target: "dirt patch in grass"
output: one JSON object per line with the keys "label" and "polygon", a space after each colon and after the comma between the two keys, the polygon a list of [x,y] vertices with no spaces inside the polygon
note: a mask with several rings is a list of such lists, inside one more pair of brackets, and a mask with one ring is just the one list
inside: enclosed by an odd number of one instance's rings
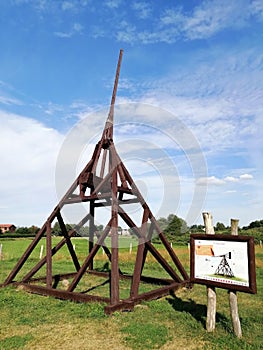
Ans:
{"label": "dirt patch in grass", "polygon": [[75,349],[82,350],[94,349],[98,350],[108,348],[119,350],[130,349],[122,344],[120,335],[108,318],[102,322],[86,323],[61,323],[54,325],[44,325],[35,329],[34,328],[33,339],[26,344],[24,348],[26,350],[48,350],[46,349],[59,350]]}
{"label": "dirt patch in grass", "polygon": [[199,350],[203,349],[204,345],[204,342],[198,342],[193,344],[189,344],[189,339],[178,339],[176,338],[171,341],[166,343],[165,345],[160,348],[160,350],[176,350],[180,349],[195,350]]}

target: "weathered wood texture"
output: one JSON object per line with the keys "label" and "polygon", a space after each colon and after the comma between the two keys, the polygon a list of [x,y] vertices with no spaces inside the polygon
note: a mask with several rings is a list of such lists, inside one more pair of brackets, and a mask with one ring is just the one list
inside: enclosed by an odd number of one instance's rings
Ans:
{"label": "weathered wood texture", "polygon": [[[235,291],[229,291],[229,301],[231,318],[234,331],[235,335],[239,338],[243,337],[242,336],[242,331],[239,317],[238,308],[237,295]],[[231,219],[231,234],[234,235],[238,235],[238,224],[239,220],[235,219]]]}
{"label": "weathered wood texture", "polygon": [[216,292],[214,287],[207,287],[207,313],[206,328],[208,332],[212,332],[215,330],[216,320]]}
{"label": "weathered wood texture", "polygon": [[[207,287],[207,313],[206,328],[208,332],[212,332],[215,330],[216,320],[216,293],[215,288],[211,287]],[[213,224],[213,218],[211,213],[203,213],[203,217],[205,228],[205,233],[208,234],[215,234]]]}
{"label": "weathered wood texture", "polygon": [[213,223],[213,218],[211,213],[204,212],[202,215],[203,215],[203,217],[205,228],[205,233],[208,234],[215,234]]}

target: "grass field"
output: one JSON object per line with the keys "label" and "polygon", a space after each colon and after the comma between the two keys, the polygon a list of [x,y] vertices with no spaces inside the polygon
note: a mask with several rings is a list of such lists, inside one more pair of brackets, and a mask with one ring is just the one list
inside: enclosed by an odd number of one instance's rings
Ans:
{"label": "grass field", "polygon": [[[195,285],[192,290],[182,289],[172,295],[136,306],[133,312],[120,312],[106,317],[104,313],[104,305],[97,303],[81,304],[30,294],[13,287],[0,288],[0,315],[1,319],[0,336],[0,349],[123,349],[263,349],[262,329],[263,319],[263,248],[256,247],[256,264],[258,293],[254,295],[243,293],[238,293],[239,312],[243,335],[242,339],[237,339],[233,334],[229,311],[227,290],[217,289],[217,318],[216,331],[212,334],[205,331],[206,313],[206,290],[205,286]],[[28,245],[29,239],[12,240],[3,238],[0,242],[3,246],[3,258],[0,262],[0,283],[2,283]],[[122,247],[120,251],[121,269],[130,273],[132,264],[135,258],[135,247],[130,255],[129,249],[131,241],[127,239],[122,241]],[[54,273],[75,271],[64,247],[54,258]],[[164,270],[149,256],[144,274],[161,277],[165,277]],[[83,239],[74,239],[76,250],[81,262],[85,258],[87,250],[87,241]],[[174,249],[189,272],[189,252],[187,247],[174,247]],[[36,264],[39,259],[40,246],[46,243],[40,242],[26,266],[25,270]],[[95,263],[96,268],[106,268],[107,257],[100,251],[97,255]],[[92,288],[93,284],[100,281],[84,281],[85,287]],[[121,288],[122,297],[125,297],[128,286],[124,284]],[[100,286],[99,293],[103,294],[107,292],[108,286]]]}

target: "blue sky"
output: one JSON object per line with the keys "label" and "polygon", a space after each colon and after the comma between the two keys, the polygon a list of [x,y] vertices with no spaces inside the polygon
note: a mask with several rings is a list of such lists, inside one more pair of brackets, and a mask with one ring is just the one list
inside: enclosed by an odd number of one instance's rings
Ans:
{"label": "blue sky", "polygon": [[110,102],[119,49],[123,47],[124,53],[115,112],[115,141],[121,155],[157,217],[174,213],[186,219],[189,224],[202,222],[201,211],[212,211],[215,224],[218,220],[228,225],[231,218],[239,218],[241,226],[262,218],[263,176],[262,156],[263,112],[263,4],[261,0],[179,1],[71,0],[67,1],[35,0],[5,0],[0,2],[0,42],[1,46],[0,65],[0,116],[1,126],[0,149],[1,163],[0,186],[1,200],[0,204],[1,222],[19,226],[43,223],[63,192],[86,162],[104,124]]}

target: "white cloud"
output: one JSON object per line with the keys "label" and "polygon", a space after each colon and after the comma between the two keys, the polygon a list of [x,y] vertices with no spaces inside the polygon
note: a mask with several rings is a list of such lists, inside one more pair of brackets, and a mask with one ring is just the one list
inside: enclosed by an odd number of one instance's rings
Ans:
{"label": "white cloud", "polygon": [[0,104],[7,105],[5,106],[15,105],[19,106],[23,105],[23,102],[19,99],[14,97],[14,88],[10,85],[0,80]]}
{"label": "white cloud", "polygon": [[[148,113],[145,107],[145,115],[142,109],[141,113],[144,117],[144,121],[147,121],[153,125],[171,133],[177,134],[178,121],[183,121],[184,125],[190,129],[204,150],[211,150],[218,152],[228,149],[234,146],[240,147],[242,140],[250,136],[253,131],[251,125],[251,119],[244,117],[237,117],[235,111],[228,107],[227,103],[224,103],[224,99],[217,98],[195,98],[188,96],[179,96],[173,95],[173,89],[170,84],[171,89],[170,92],[160,94],[158,89],[152,91],[141,97],[140,101],[142,106],[152,105],[152,111]],[[127,112],[131,115],[135,113],[140,115],[139,110],[134,111],[128,110]],[[158,106],[162,107],[159,110]]]}
{"label": "white cloud", "polygon": [[207,38],[222,30],[223,29],[231,27],[237,27],[244,26],[248,17],[248,12],[243,10],[247,5],[247,1],[233,1],[229,2],[228,0],[215,1],[205,1],[195,8],[191,16],[184,16],[183,25],[183,32],[186,38],[192,40],[194,39]]}
{"label": "white cloud", "polygon": [[[131,2],[130,8],[137,19],[143,19],[146,25],[143,27],[138,26],[132,32],[131,29],[134,25],[127,7],[126,2],[119,0],[109,0],[98,2],[93,2],[86,0],[65,0],[61,2],[46,0],[14,0],[13,3],[17,5],[29,4],[42,15],[42,13],[54,14],[59,17],[61,12],[72,11],[76,14],[84,9],[90,12],[97,11],[101,11],[101,6],[105,6],[110,13],[103,26],[98,24],[95,31],[90,28],[89,32],[92,37],[115,37],[118,41],[130,43],[140,42],[144,44],[149,44],[161,42],[172,44],[180,40],[187,40],[206,39],[226,29],[237,29],[251,26],[249,22],[261,21],[263,17],[262,1],[234,0],[230,1],[226,0],[208,0],[200,1],[190,10],[181,6],[164,6],[165,10],[161,12],[158,4],[154,2],[140,1]],[[63,38],[67,38],[73,35],[72,31],[56,31],[55,35]],[[120,28],[120,21],[128,22],[126,27]]]}
{"label": "white cloud", "polygon": [[61,6],[63,11],[73,9],[75,6],[74,2],[70,1],[64,1],[62,2],[62,6]]}
{"label": "white cloud", "polygon": [[251,2],[250,7],[251,13],[255,15],[257,18],[262,19],[263,19],[263,2],[260,0],[255,0]]}
{"label": "white cloud", "polygon": [[[253,179],[253,175],[249,174],[242,174],[238,177],[231,176],[227,176],[223,178],[219,178],[215,176],[206,177],[202,177],[196,180],[197,184],[202,186],[205,185],[217,185],[215,186],[227,185],[227,183],[240,183],[244,180],[249,180]],[[225,192],[227,192],[229,193],[234,191],[230,190]]]}
{"label": "white cloud", "polygon": [[54,32],[54,35],[61,38],[70,38],[75,35],[79,34],[83,34],[82,33],[84,27],[79,23],[74,23],[71,30],[66,32],[67,31],[60,32],[62,31]]}
{"label": "white cloud", "polygon": [[134,41],[136,38],[136,27],[132,24],[131,24],[124,20],[122,20],[119,25],[120,29],[120,30],[117,31],[116,36],[117,41],[128,42],[134,42]]}
{"label": "white cloud", "polygon": [[119,7],[122,2],[122,0],[107,0],[106,2],[105,0],[105,5],[111,9],[115,9]]}
{"label": "white cloud", "polygon": [[[183,7],[175,6],[167,8],[161,13],[160,18],[156,17],[154,21],[149,24],[147,29],[141,30],[136,28],[132,33],[128,30],[131,24],[125,16],[124,18],[127,23],[127,27],[117,31],[117,40],[130,43],[134,43],[138,40],[144,44],[163,42],[171,44],[179,40],[192,40],[209,38],[223,30],[228,29],[240,29],[249,26],[249,21],[263,18],[262,2],[256,0],[250,4],[247,0],[236,0],[232,1],[224,0],[220,1],[214,0],[209,1],[202,1],[190,11],[183,10]],[[139,13],[142,18],[147,19],[151,11],[148,5],[143,2],[137,2],[132,5],[133,10]]]}
{"label": "white cloud", "polygon": [[248,180],[253,179],[253,175],[249,174],[242,174],[242,176],[241,174],[239,178],[242,180]]}
{"label": "white cloud", "polygon": [[0,111],[1,129],[0,148],[1,166],[0,181],[1,203],[8,209],[1,209],[1,216],[3,221],[12,222],[19,226],[36,224],[41,225],[45,220],[47,215],[56,203],[55,194],[55,183],[54,179],[56,160],[57,155],[63,136],[56,131],[46,127],[40,123],[28,118]]}
{"label": "white cloud", "polygon": [[[85,10],[90,12],[97,11],[101,11],[101,6],[105,7],[109,13],[107,21],[103,21],[104,25],[97,24],[96,29],[89,27],[89,32],[92,37],[114,37],[119,41],[132,44],[139,41],[144,44],[149,44],[161,42],[171,44],[181,40],[188,41],[186,40],[206,39],[226,29],[237,29],[251,26],[249,22],[262,20],[263,16],[262,4],[261,0],[257,0],[250,2],[247,0],[234,0],[230,1],[226,0],[210,0],[200,1],[190,10],[183,7],[185,6],[164,6],[165,10],[160,10],[159,6],[156,2],[139,1],[131,2],[129,10],[125,1],[119,0],[109,0],[98,2],[93,2],[86,0],[65,0],[61,2],[57,2],[48,0],[13,0],[16,5],[29,4],[42,15],[42,13],[49,13],[57,16],[61,16],[61,12],[71,11],[75,14]],[[71,31],[61,31],[57,30],[54,35],[63,38],[69,38],[75,33]],[[134,16],[143,20],[143,27],[141,25],[130,19]],[[124,27],[120,27],[121,20],[128,24]],[[136,28],[132,29],[136,23]],[[85,26],[89,25],[85,22]]]}
{"label": "white cloud", "polygon": [[99,38],[103,38],[103,37],[107,36],[107,33],[105,29],[97,25],[93,25],[91,29],[91,36],[95,39]]}
{"label": "white cloud", "polygon": [[4,96],[0,96],[0,104],[9,105],[20,105],[23,103],[17,99],[10,97]]}
{"label": "white cloud", "polygon": [[180,7],[176,7],[178,8],[170,8],[165,10],[162,14],[160,20],[161,24],[166,25],[172,25],[174,24],[179,25],[181,26],[184,21],[184,17],[182,14],[182,8]]}
{"label": "white cloud", "polygon": [[42,106],[45,108],[45,113],[49,115],[54,115],[54,114],[59,112],[63,112],[64,110],[63,106],[55,104],[51,102],[48,102],[46,106]]}
{"label": "white cloud", "polygon": [[74,23],[73,26],[73,31],[76,33],[82,33],[83,27],[80,23]]}
{"label": "white cloud", "polygon": [[141,2],[137,1],[138,2],[133,2],[131,6],[137,13],[137,15],[140,19],[144,19],[148,18],[152,11],[152,9],[149,4],[150,3],[145,2]]}
{"label": "white cloud", "polygon": [[225,181],[214,176],[209,176],[211,177],[204,177],[197,179],[196,183],[201,186],[212,185],[220,186],[225,184]]}
{"label": "white cloud", "polygon": [[[263,126],[262,109],[263,92],[262,57],[261,51],[255,48],[241,51],[230,50],[226,53],[218,49],[209,52],[209,57],[205,57],[201,54],[195,58],[198,63],[194,62],[192,67],[180,67],[175,71],[168,71],[167,76],[160,79],[155,78],[144,81],[138,84],[133,79],[125,83],[133,93],[134,99],[138,99],[143,103],[147,103],[159,106],[171,112],[172,118],[161,118],[159,124],[162,128],[171,130],[173,125],[170,121],[176,118],[182,120],[193,132],[204,150],[215,153],[227,151],[234,152],[242,151],[250,159],[262,149],[261,135]],[[152,121],[159,117],[152,115]]]}
{"label": "white cloud", "polygon": [[227,182],[235,182],[233,183],[238,182],[238,178],[236,178],[232,176],[228,176],[223,179]]}
{"label": "white cloud", "polygon": [[54,32],[54,35],[61,38],[68,38],[72,37],[72,33],[71,31],[69,32],[62,32],[58,31],[60,32]]}

